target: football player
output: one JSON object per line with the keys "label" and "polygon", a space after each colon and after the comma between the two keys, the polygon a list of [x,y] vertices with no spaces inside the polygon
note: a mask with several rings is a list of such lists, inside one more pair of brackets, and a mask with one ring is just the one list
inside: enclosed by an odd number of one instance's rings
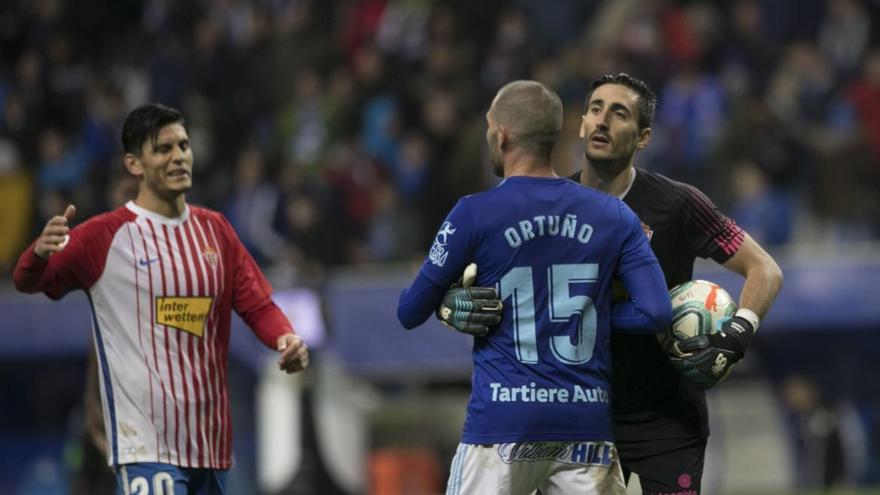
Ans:
{"label": "football player", "polygon": [[270,297],[271,287],[222,214],[186,203],[186,194],[192,186],[193,154],[184,117],[176,109],[149,103],[131,111],[121,130],[125,169],[138,180],[138,197],[115,210],[96,216],[73,228],[69,225],[76,211],[73,205],[48,221],[40,236],[22,253],[13,275],[17,290],[28,293],[42,292],[56,300],[72,290],[85,290],[92,307],[94,342],[98,359],[108,461],[115,470],[120,493],[225,493],[227,472],[232,463],[230,404],[226,386],[231,314],[233,308],[265,345],[279,352],[278,367],[288,373],[303,371],[309,363],[308,347]]}

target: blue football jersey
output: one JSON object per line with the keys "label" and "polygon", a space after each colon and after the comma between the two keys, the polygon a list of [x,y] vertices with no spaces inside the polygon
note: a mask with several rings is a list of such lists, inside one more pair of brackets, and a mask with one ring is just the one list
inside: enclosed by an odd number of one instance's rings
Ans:
{"label": "blue football jersey", "polygon": [[621,200],[562,178],[515,177],[510,177],[491,190],[462,198],[449,214],[437,234],[419,274],[439,287],[448,287],[458,279],[469,262],[477,263],[479,270],[475,286],[496,286],[504,304],[502,323],[484,338],[475,338],[473,350],[474,364],[472,388],[462,440],[466,443],[498,443],[523,441],[612,440],[610,417],[610,340],[612,301],[611,280],[638,267],[657,262],[636,215]]}

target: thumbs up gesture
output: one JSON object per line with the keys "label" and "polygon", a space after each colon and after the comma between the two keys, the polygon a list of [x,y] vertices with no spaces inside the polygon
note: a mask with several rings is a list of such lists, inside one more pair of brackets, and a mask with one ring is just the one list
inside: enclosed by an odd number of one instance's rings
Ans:
{"label": "thumbs up gesture", "polygon": [[69,222],[75,215],[76,209],[74,205],[68,205],[63,215],[58,215],[51,218],[47,223],[35,244],[34,250],[36,255],[45,259],[52,255],[53,253],[62,251],[69,240]]}

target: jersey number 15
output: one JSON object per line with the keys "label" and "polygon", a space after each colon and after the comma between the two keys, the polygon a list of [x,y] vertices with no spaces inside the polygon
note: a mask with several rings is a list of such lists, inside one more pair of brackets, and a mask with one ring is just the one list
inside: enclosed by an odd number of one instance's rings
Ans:
{"label": "jersey number 15", "polygon": [[[591,264],[559,264],[548,267],[549,317],[550,322],[567,322],[576,314],[582,315],[575,345],[568,335],[550,337],[550,348],[555,358],[564,363],[573,365],[584,364],[592,358],[596,338],[597,322],[596,311],[591,298],[585,295],[571,295],[570,290],[571,283],[593,283],[597,282],[599,265],[591,262]],[[512,297],[513,307],[513,326],[517,357],[522,363],[535,364],[539,362],[537,347],[537,340],[533,272],[532,267],[515,267],[502,277],[499,290],[502,301]]]}

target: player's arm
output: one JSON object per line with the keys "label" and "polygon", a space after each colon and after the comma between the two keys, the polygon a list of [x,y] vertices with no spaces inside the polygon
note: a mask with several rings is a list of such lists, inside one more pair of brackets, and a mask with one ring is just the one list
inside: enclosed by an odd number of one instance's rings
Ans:
{"label": "player's arm", "polygon": [[629,333],[652,334],[665,331],[671,322],[672,310],[665,279],[658,261],[650,246],[639,221],[635,214],[621,202],[620,204],[626,237],[623,244],[616,273],[629,296],[628,299],[616,300],[612,308],[612,330],[620,332]]}
{"label": "player's arm", "polygon": [[49,219],[40,235],[21,255],[14,270],[13,278],[16,289],[22,292],[29,293],[44,292],[51,297],[58,298],[70,290],[77,287],[77,278],[71,268],[60,255],[68,246],[70,238],[70,230],[69,222],[74,217],[76,210],[73,205],[69,205],[63,215],[58,215]]}
{"label": "player's arm", "polygon": [[745,282],[739,298],[739,308],[731,318],[725,321],[719,331],[709,335],[693,337],[677,344],[677,349],[682,356],[673,357],[673,362],[679,370],[696,377],[695,382],[703,388],[709,388],[726,377],[734,364],[741,360],[750,346],[761,319],[768,311],[782,286],[783,274],[774,259],[753,239],[732,220],[721,214],[711,201],[696,189],[691,189],[686,205],[689,217],[686,223],[689,238],[695,240],[695,249],[700,256],[712,258],[726,268],[745,277]]}
{"label": "player's arm", "polygon": [[397,313],[398,318],[403,327],[409,330],[421,325],[429,318],[445,294],[445,290],[432,282],[420,272],[411,286],[404,290],[400,295]]}
{"label": "player's arm", "polygon": [[719,332],[709,335],[704,339],[697,339],[691,342],[686,341],[679,344],[679,349],[683,352],[691,352],[707,346],[724,352],[731,365],[742,359],[750,346],[761,319],[768,311],[781,288],[783,281],[782,271],[772,257],[755,241],[744,230],[742,243],[736,253],[721,265],[745,277],[745,281],[739,297],[739,308],[732,317],[724,322]]}
{"label": "player's arm", "polygon": [[684,203],[686,239],[690,239],[698,255],[712,258],[726,268],[745,277],[745,282],[739,298],[739,308],[732,318],[724,322],[720,331],[702,338],[695,337],[679,344],[679,349],[685,352],[692,352],[708,345],[723,351],[731,365],[742,359],[749,346],[763,316],[767,313],[782,285],[783,278],[781,270],[771,256],[740,227],[731,219],[722,214],[700,190],[690,187]]}
{"label": "player's arm", "polygon": [[222,224],[233,260],[232,306],[260,340],[268,347],[278,351],[280,355],[278,362],[279,369],[291,373],[304,370],[309,364],[309,350],[302,338],[295,334],[292,326],[287,318],[271,298],[272,289],[254,260],[243,246],[229,223],[224,220]]}
{"label": "player's arm", "polygon": [[[404,328],[411,329],[421,324],[433,313],[448,326],[465,333],[482,336],[488,334],[488,326],[500,322],[500,303],[494,288],[463,287],[462,273],[476,247],[476,242],[473,234],[477,229],[475,220],[464,198],[450,212],[437,234],[428,255],[412,285],[401,294],[398,309],[398,317]],[[498,308],[492,318],[486,319],[481,315],[475,316],[471,311],[484,308],[484,304]],[[466,277],[472,280],[476,275],[476,265],[470,263],[474,270]]]}
{"label": "player's arm", "polygon": [[726,262],[721,265],[728,269],[746,278],[739,297],[739,308],[751,311],[760,319],[766,315],[782,287],[783,283],[783,273],[774,259],[750,236],[746,233],[742,244],[738,251]]}
{"label": "player's arm", "polygon": [[490,327],[500,323],[503,306],[494,287],[470,287],[477,273],[477,265],[472,263],[466,269],[461,279],[450,288],[445,289],[434,284],[420,274],[411,286],[401,294],[398,310],[398,317],[404,327],[410,329],[422,324],[433,312],[444,325],[464,333],[477,336],[487,336]]}
{"label": "player's arm", "polygon": [[651,334],[664,332],[668,327],[671,321],[672,315],[671,305],[662,271],[657,262],[643,265],[632,269],[621,275],[621,281],[630,295],[629,299],[617,301],[612,308],[612,319],[611,324],[614,331],[638,334]]}

